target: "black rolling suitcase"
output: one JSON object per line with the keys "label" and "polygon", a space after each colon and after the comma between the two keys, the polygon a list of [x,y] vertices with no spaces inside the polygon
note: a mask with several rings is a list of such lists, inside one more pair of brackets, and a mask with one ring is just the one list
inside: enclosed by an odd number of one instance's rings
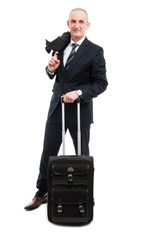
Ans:
{"label": "black rolling suitcase", "polygon": [[92,221],[93,217],[93,208],[94,204],[93,191],[93,182],[94,174],[93,157],[89,156],[85,156],[81,155],[81,141],[80,118],[80,103],[81,102],[77,101],[77,118],[78,122],[77,125],[78,147],[78,155],[72,156],[74,155],[68,156],[65,155],[65,106],[62,101],[62,128],[63,150],[63,156],[52,156],[49,158],[48,171],[48,210],[47,208],[49,221],[59,224],[86,224]]}

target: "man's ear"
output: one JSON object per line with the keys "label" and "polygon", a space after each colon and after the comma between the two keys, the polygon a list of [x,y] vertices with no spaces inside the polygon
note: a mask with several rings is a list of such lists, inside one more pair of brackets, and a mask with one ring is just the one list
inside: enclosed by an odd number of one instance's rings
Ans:
{"label": "man's ear", "polygon": [[90,26],[90,22],[88,22],[87,25],[87,30]]}
{"label": "man's ear", "polygon": [[67,20],[67,25],[69,29],[69,20]]}

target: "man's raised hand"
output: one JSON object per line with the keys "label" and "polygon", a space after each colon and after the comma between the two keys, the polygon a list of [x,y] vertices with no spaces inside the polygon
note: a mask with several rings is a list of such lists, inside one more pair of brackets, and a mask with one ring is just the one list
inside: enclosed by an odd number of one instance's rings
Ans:
{"label": "man's raised hand", "polygon": [[53,57],[49,60],[48,65],[48,70],[51,72],[53,72],[59,67],[60,63],[60,59],[59,61],[57,57],[58,53],[57,51],[56,51]]}

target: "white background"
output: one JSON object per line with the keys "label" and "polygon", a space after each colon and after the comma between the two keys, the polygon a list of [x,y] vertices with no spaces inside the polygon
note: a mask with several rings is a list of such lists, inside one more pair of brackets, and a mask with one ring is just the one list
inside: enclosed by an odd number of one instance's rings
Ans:
{"label": "white background", "polygon": [[[1,115],[0,132],[0,189],[1,195],[0,199],[1,235],[5,239],[63,239],[68,240],[95,239],[99,238],[111,240],[120,239],[124,240],[159,239],[159,170],[158,166],[159,156],[158,144],[159,140],[158,92],[159,70],[159,45],[158,26],[159,18],[157,0],[121,0],[89,1],[83,0],[77,1],[29,0],[25,1],[15,0],[5,0],[0,3],[0,68],[0,111]],[[95,160],[95,198],[94,221],[86,227],[59,227],[47,221],[46,204],[31,212],[26,212],[23,208],[33,197],[36,190],[35,185],[37,177],[42,147],[45,124],[50,101],[53,82],[48,79],[44,70],[50,57],[45,50],[45,39],[51,41],[68,29],[66,23],[70,10],[76,7],[83,7],[89,12],[91,26],[87,33],[87,38],[103,47],[107,66],[107,76],[109,84],[107,91],[94,100],[94,114],[95,124],[92,125],[91,134],[90,150]],[[67,148],[68,153],[74,154],[71,139],[67,136],[68,141]]]}

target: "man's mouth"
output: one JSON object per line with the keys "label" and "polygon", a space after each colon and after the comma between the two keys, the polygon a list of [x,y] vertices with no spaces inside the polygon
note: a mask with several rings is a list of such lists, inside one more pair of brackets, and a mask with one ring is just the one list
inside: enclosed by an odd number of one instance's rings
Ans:
{"label": "man's mouth", "polygon": [[80,30],[78,30],[74,29],[76,30],[72,30],[77,33],[78,32],[80,32]]}

